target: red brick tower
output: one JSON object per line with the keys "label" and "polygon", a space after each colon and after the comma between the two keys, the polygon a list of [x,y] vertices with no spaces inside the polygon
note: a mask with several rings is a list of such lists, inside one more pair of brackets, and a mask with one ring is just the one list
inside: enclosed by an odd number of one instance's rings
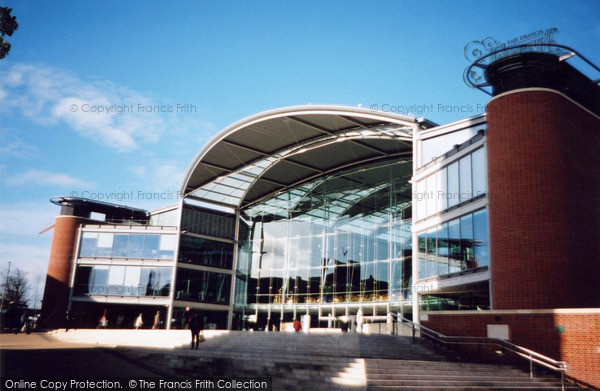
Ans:
{"label": "red brick tower", "polygon": [[494,97],[487,106],[487,131],[490,244],[491,248],[492,302],[494,309],[532,309],[600,307],[598,284],[600,280],[600,119],[598,107],[600,100],[599,87],[578,71],[552,54],[528,53],[512,56],[495,62],[487,69],[487,78],[494,88]]}

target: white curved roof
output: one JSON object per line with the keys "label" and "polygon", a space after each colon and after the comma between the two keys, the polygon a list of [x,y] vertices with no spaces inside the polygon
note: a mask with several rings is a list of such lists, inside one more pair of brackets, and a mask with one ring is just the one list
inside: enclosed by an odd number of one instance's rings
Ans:
{"label": "white curved roof", "polygon": [[263,112],[246,118],[233,124],[221,131],[200,150],[187,172],[181,191],[184,196],[238,208],[253,204],[273,194],[334,171],[373,161],[412,154],[412,132],[424,122],[411,117],[354,107],[326,105],[306,105],[289,107]]}

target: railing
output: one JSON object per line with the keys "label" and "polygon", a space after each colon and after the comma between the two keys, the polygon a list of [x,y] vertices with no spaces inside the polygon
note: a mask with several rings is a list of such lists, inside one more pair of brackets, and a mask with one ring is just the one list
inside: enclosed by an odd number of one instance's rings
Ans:
{"label": "railing", "polygon": [[413,342],[415,341],[417,331],[428,338],[440,343],[447,345],[475,345],[479,347],[486,345],[489,346],[497,346],[503,349],[511,352],[529,361],[529,365],[530,377],[533,378],[533,367],[534,363],[542,366],[551,370],[560,372],[561,384],[562,390],[565,391],[565,372],[567,369],[567,363],[563,361],[558,361],[526,348],[514,344],[503,339],[484,337],[456,336],[447,336],[438,332],[416,323],[397,314],[391,314],[398,320],[401,325],[412,329],[412,334]]}

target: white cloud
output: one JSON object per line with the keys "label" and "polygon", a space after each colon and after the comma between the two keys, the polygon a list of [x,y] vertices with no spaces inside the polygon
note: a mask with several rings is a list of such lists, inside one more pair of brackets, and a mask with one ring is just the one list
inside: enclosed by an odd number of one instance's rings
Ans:
{"label": "white cloud", "polygon": [[90,182],[64,174],[34,169],[32,169],[25,172],[15,175],[7,177],[4,181],[6,185],[10,186],[37,185],[35,186],[44,185],[75,188],[89,188],[95,185]]}
{"label": "white cloud", "polygon": [[157,142],[166,126],[160,112],[139,110],[137,105],[148,106],[159,106],[150,98],[128,88],[116,85],[109,81],[85,81],[68,71],[27,64],[15,64],[0,72],[0,80],[4,80],[0,91],[0,107],[4,112],[20,114],[42,125],[53,125],[64,123],[85,137],[120,151],[127,151],[136,149],[142,144]]}

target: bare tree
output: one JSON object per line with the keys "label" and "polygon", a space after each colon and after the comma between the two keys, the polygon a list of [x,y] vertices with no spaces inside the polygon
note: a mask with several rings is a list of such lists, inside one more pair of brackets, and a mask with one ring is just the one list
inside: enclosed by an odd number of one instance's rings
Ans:
{"label": "bare tree", "polygon": [[3,307],[7,307],[9,305],[19,307],[27,306],[27,304],[31,290],[31,286],[27,279],[26,273],[16,267],[14,270],[11,270],[7,280],[6,275],[7,271],[3,272],[0,278],[1,285],[0,286],[0,293],[5,294],[3,298]]}

